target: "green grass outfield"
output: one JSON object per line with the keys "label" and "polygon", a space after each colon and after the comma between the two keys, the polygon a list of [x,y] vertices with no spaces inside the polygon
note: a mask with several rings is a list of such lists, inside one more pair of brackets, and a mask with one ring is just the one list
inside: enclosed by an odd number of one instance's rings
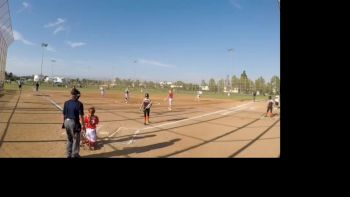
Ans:
{"label": "green grass outfield", "polygon": [[[210,99],[239,100],[238,101],[252,100],[254,96],[250,95],[236,94],[232,94],[229,96],[225,93],[219,93],[209,92],[203,91],[202,100],[207,98]],[[166,99],[169,89],[165,88],[161,89],[143,89],[143,93],[140,92],[141,88],[129,88],[132,97],[142,97],[145,92],[149,93],[151,97],[154,96],[164,96]],[[72,88],[58,87],[54,87],[48,84],[43,84],[38,88],[42,91],[46,91],[65,92],[69,93]],[[177,95],[183,95],[192,96],[195,100],[196,94],[197,96],[197,91],[192,91],[177,89],[176,88],[174,92],[175,100]],[[101,87],[97,85],[95,86],[90,86],[86,88],[78,88],[83,95],[84,92],[91,93],[100,93],[99,87]],[[117,87],[115,88],[107,89],[106,94],[112,93],[123,94],[126,87]],[[11,84],[5,84],[5,90],[18,90],[18,83],[13,83]],[[22,89],[27,91],[34,90],[36,86],[27,84],[22,86]],[[269,96],[257,96],[255,100],[267,100]]]}

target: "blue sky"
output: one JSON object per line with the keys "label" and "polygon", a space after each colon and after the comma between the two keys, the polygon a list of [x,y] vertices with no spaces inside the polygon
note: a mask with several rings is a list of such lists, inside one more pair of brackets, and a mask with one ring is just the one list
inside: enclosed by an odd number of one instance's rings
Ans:
{"label": "blue sky", "polygon": [[[8,54],[7,71],[22,75],[27,74],[39,74],[42,54],[41,42],[49,43],[49,47],[44,52],[43,74],[51,75],[53,67],[53,75],[72,77],[103,79],[111,79],[115,77],[159,81],[170,81],[179,80],[198,83],[203,80],[226,78],[226,75],[240,75],[244,69],[252,80],[262,75],[267,81],[274,75],[280,75],[280,13],[276,0],[97,0],[9,0],[15,41],[10,47]],[[235,48],[235,52],[227,52],[231,48]],[[57,62],[50,62],[53,58]]]}

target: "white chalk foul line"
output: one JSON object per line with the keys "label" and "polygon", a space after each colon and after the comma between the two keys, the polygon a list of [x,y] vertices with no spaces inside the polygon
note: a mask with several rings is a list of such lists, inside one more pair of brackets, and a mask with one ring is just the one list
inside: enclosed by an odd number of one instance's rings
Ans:
{"label": "white chalk foul line", "polygon": [[[240,111],[249,107],[245,107],[252,104],[253,103],[251,103],[248,103],[235,107],[234,109],[236,110],[231,111],[233,110],[228,110],[228,111],[222,114],[223,116],[224,114],[224,116],[229,114],[232,113]],[[238,108],[236,109],[235,108]]]}
{"label": "white chalk foul line", "polygon": [[[116,144],[121,144],[128,145],[133,144],[135,141],[135,139],[140,132],[140,130],[138,129],[134,129],[136,130],[132,137],[128,142],[124,143],[118,143]],[[112,137],[119,132],[121,131],[119,130],[125,129],[129,129],[131,128],[121,127],[119,129],[114,132],[114,133],[109,136],[110,139]]]}
{"label": "white chalk foul line", "polygon": [[224,116],[235,112],[236,112],[240,111],[246,108],[239,108],[241,109],[232,110],[234,111],[229,111],[225,113],[220,114]]}
{"label": "white chalk foul line", "polygon": [[134,143],[134,138],[138,135],[136,134],[140,133],[140,130],[137,130],[130,141],[126,144],[129,145],[133,143]]}
{"label": "white chalk foul line", "polygon": [[113,133],[109,136],[108,137],[110,138],[114,136],[116,134],[123,128],[125,127],[121,127],[118,129]]}
{"label": "white chalk foul line", "polygon": [[47,97],[43,97],[46,99],[50,102],[55,106],[57,107],[55,108],[57,108],[62,111],[63,111],[63,108],[56,103],[56,102],[51,99]]}
{"label": "white chalk foul line", "polygon": [[205,114],[186,119],[173,122],[163,124],[159,125],[154,125],[156,126],[149,125],[149,127],[141,129],[138,130],[142,131],[149,130],[154,128],[167,126],[170,125],[176,124],[182,122],[183,122],[200,118],[216,114],[218,114],[226,112],[226,113],[228,112],[232,113],[234,109],[239,110],[243,110],[238,108],[242,108],[242,107],[254,104],[254,102],[248,102],[250,103],[243,104],[239,106],[236,106],[232,108],[224,110],[221,110]]}
{"label": "white chalk foul line", "polygon": [[[225,110],[221,110],[214,112],[208,113],[203,115],[197,116],[190,118],[182,120],[169,123],[167,123],[160,125],[153,126],[149,125],[149,127],[141,129],[136,130],[136,131],[133,136],[131,140],[127,143],[125,144],[129,145],[135,142],[135,137],[142,131],[143,131],[159,127],[167,126],[168,125],[177,124],[177,123],[186,121],[196,119],[203,117],[209,116],[215,114],[217,114],[223,112],[227,112],[224,114],[220,114],[222,115],[226,115],[226,114],[235,112],[244,109],[244,106],[247,106],[252,104],[254,103],[248,103],[238,106],[236,106],[232,108]],[[236,110],[232,111],[233,109],[237,109]],[[112,136],[115,134],[111,135]],[[119,129],[118,130],[119,132]]]}

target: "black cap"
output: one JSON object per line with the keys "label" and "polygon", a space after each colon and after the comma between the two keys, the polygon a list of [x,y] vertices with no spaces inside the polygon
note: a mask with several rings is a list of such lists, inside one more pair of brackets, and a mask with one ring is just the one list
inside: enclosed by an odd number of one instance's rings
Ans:
{"label": "black cap", "polygon": [[73,88],[71,92],[71,95],[80,96],[80,91],[74,88]]}

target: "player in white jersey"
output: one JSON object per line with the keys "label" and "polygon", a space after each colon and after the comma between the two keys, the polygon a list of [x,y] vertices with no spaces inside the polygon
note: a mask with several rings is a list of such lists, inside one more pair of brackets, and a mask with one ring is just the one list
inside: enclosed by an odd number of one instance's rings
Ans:
{"label": "player in white jersey", "polygon": [[203,92],[202,91],[198,91],[197,94],[196,99],[198,103],[200,100],[201,95],[202,97]]}

